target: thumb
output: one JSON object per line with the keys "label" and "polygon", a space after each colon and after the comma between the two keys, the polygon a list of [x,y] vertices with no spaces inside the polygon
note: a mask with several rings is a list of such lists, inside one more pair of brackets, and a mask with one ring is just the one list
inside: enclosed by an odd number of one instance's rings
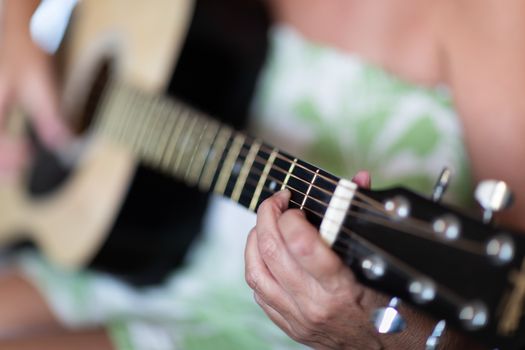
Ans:
{"label": "thumb", "polygon": [[285,211],[288,207],[291,196],[291,192],[287,189],[284,189],[274,194],[274,195],[270,198],[275,201],[275,203],[280,210],[281,212]]}

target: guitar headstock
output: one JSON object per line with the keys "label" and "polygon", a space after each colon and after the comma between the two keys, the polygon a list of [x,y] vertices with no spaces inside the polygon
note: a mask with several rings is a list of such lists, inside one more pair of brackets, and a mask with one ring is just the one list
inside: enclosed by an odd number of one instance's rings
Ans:
{"label": "guitar headstock", "polygon": [[[483,219],[477,219],[439,201],[441,194],[446,187],[446,181],[438,181],[433,198],[426,198],[403,188],[399,188],[377,191],[358,189],[334,248],[351,267],[361,281],[369,286],[386,292],[426,312],[437,320],[445,320],[448,326],[469,334],[486,344],[503,349],[517,349],[525,345],[525,326],[523,320],[525,301],[525,236],[515,230],[495,225],[489,221],[493,212],[510,204],[511,195],[503,182],[490,181],[481,183],[476,192],[476,197],[484,209]],[[376,314],[381,314],[386,309],[380,309]]]}

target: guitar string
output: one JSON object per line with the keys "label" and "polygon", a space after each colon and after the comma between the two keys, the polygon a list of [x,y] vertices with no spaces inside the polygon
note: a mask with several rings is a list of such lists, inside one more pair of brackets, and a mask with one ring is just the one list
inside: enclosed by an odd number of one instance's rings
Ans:
{"label": "guitar string", "polygon": [[[395,265],[398,269],[402,270],[408,275],[414,278],[422,277],[425,275],[390,253],[389,253],[361,235],[344,226],[339,229],[345,235],[339,235],[338,238],[331,247],[335,251],[343,253],[349,253],[350,247],[355,244],[355,240],[362,245],[364,245],[373,252],[388,260]],[[440,296],[444,296],[457,305],[463,305],[466,301],[461,297],[452,291],[440,285],[438,288]],[[334,223],[334,220],[325,217],[321,214],[309,208],[304,208],[322,220],[326,219]],[[291,199],[290,201],[294,204],[299,206],[299,203]],[[271,190],[264,188],[266,192],[272,193]],[[359,251],[354,250],[354,254],[359,254]],[[344,245],[340,248],[337,244]],[[364,253],[361,257],[367,257]]]}
{"label": "guitar string", "polygon": [[[392,263],[397,268],[414,279],[421,277],[429,278],[429,277],[417,270],[395,256],[381,248],[364,237],[353,231],[343,226],[340,231],[345,235],[340,235],[331,247],[334,251],[346,254],[351,250],[350,247],[355,245],[356,241],[370,249],[373,253],[380,254],[382,258],[386,259]],[[440,285],[436,287],[436,292],[439,292],[439,295],[448,299],[453,303],[457,305],[462,305],[466,303],[464,299],[452,291]],[[324,216],[308,208],[305,208],[314,215],[323,220]],[[358,258],[367,257],[366,253],[359,256],[359,250],[354,250],[353,255]],[[291,202],[297,205],[301,205],[297,202],[291,200]],[[328,218],[326,218],[330,221],[335,222]],[[265,189],[268,193],[270,191]]]}
{"label": "guitar string", "polygon": [[[334,251],[338,251],[344,253],[348,252],[348,247],[355,244],[352,240],[352,235],[355,236],[354,241],[358,236],[360,241],[366,241],[368,244],[374,246],[370,242],[348,229],[342,226],[341,230],[344,234],[340,240],[336,241],[336,244],[341,244],[346,246],[346,248],[340,248],[339,245],[333,245],[332,248]],[[326,219],[330,220],[330,218],[326,218],[321,214],[311,210],[308,208],[304,208],[311,212],[315,215],[322,219]],[[337,185],[339,184],[321,174],[317,175],[332,183]],[[396,263],[397,268],[402,269],[402,266],[406,264],[402,263]],[[264,186],[263,190],[271,194],[274,193],[270,189],[266,189]],[[300,164],[296,165],[313,173],[314,172],[304,167]],[[298,205],[300,204],[292,200],[294,204]],[[377,252],[379,250],[377,247],[373,249]],[[461,305],[461,303],[457,301],[456,305]],[[278,156],[282,159],[286,159],[285,157]],[[453,296],[453,293],[446,293]],[[441,291],[439,295],[444,295]],[[326,204],[324,201],[320,203]],[[312,199],[317,200],[316,197]],[[289,162],[291,159],[287,159]],[[457,297],[453,299],[457,299]],[[420,274],[419,272],[416,273]]]}
{"label": "guitar string", "polygon": [[[449,246],[459,250],[463,250],[478,255],[484,255],[485,250],[484,246],[469,241],[457,239],[453,243],[446,241],[435,236],[422,235],[417,231],[410,230],[406,227],[399,227],[391,224],[391,222],[384,219],[378,218],[372,215],[363,214],[350,208],[351,209],[345,210],[346,217],[350,216],[374,223],[381,226],[391,228],[401,232],[409,234],[420,238]],[[307,198],[315,201],[326,207],[326,203],[299,190],[293,187],[288,188]],[[307,210],[323,218],[323,214],[303,206]],[[271,195],[271,194],[276,193],[265,186],[263,190]],[[256,183],[248,179],[247,183],[256,187]],[[360,207],[367,209],[365,205]],[[300,206],[301,204],[294,202]],[[275,179],[274,180],[279,182],[279,180]]]}
{"label": "guitar string", "polygon": [[[121,90],[131,90],[131,95],[147,101],[151,105],[159,105],[163,102],[173,103],[173,109],[179,107],[179,109],[192,115],[192,117],[206,121],[212,119],[202,115],[192,108],[181,103],[171,100],[167,98],[161,99],[157,97],[149,97],[136,90],[130,89],[125,86]],[[386,215],[390,214],[384,209],[383,204],[368,196],[356,191],[355,196],[375,207],[375,209],[382,212]],[[354,189],[348,187],[320,173],[317,173],[318,177],[323,179],[328,182],[337,186],[339,185],[353,191]],[[249,135],[245,135],[247,139],[251,139],[252,143],[257,141],[261,142],[261,150],[267,153],[273,152],[274,151],[261,141]],[[291,158],[284,156],[278,151],[275,157],[285,161],[290,162]],[[312,175],[316,173],[301,164],[296,163],[296,166],[305,170]],[[314,187],[332,196],[339,197],[332,192],[314,185]],[[288,173],[286,170],[272,164],[272,168],[278,168],[278,170],[283,172]],[[290,175],[306,183],[311,184],[303,179],[293,174]],[[266,163],[266,161],[257,155],[257,160]],[[244,141],[243,146],[251,146]],[[154,113],[146,113],[148,117]],[[132,104],[129,102],[128,107]],[[176,113],[180,115],[182,113]]]}
{"label": "guitar string", "polygon": [[[431,280],[437,280],[429,277],[386,251],[350,230],[346,230],[344,233],[348,239],[342,239],[331,247],[335,252],[346,253],[350,246],[355,245],[356,241],[370,250],[375,253],[378,253],[384,259],[390,262],[394,266],[412,278],[412,280],[416,280],[419,278],[427,278]],[[467,304],[467,300],[450,289],[441,284],[436,284],[435,289],[436,294],[449,300],[449,302],[458,306]],[[363,254],[362,257],[368,257]],[[334,245],[338,243],[338,247]]]}
{"label": "guitar string", "polygon": [[[420,220],[413,218],[408,218],[394,224],[391,222],[371,215],[361,214],[340,208],[334,208],[334,210],[345,210],[353,216],[357,218],[361,218],[388,227],[418,236],[422,238],[428,239],[450,245],[452,243],[461,247],[462,249],[467,250],[475,254],[483,254],[484,250],[484,247],[474,242],[462,239],[457,239],[452,242],[446,242],[435,235],[435,232],[425,223]],[[324,206],[328,208],[329,204],[320,199],[299,190],[287,184],[285,185],[294,190],[307,198],[312,199]],[[375,207],[369,206],[365,203],[354,201],[353,204],[364,209],[367,209],[374,213]],[[409,227],[403,227],[403,225],[412,226],[412,228],[418,229],[430,234],[430,237],[425,237],[414,231],[408,231]],[[307,184],[311,184],[311,183],[303,179],[292,174],[290,175]],[[270,179],[282,185],[282,181],[269,175]],[[312,184],[315,187],[330,195],[334,194],[327,190],[325,190]],[[275,167],[282,172],[280,173],[288,173],[287,171],[277,166]],[[262,173],[257,169],[258,173],[254,173],[251,169],[250,174],[259,175]],[[382,210],[382,214],[387,217],[390,217],[386,211]]]}
{"label": "guitar string", "polygon": [[[340,186],[351,191],[355,190],[349,187],[322,174],[312,170],[303,165],[299,163],[295,162],[295,166],[307,171],[307,172],[313,176],[317,175],[319,177],[336,186]],[[365,200],[369,201],[372,204],[377,205],[377,210],[383,210],[381,203],[372,198],[361,193],[356,192],[356,196],[361,197]],[[282,155],[282,153],[278,152],[276,157],[282,160],[292,163],[293,159],[287,156]],[[266,144],[262,143],[261,149],[267,153],[271,153],[273,149],[269,148]],[[257,139],[248,135],[248,137],[255,141],[259,139]],[[306,180],[300,179],[304,181]]]}
{"label": "guitar string", "polygon": [[[159,105],[164,101],[170,101],[173,105],[174,109],[178,107],[190,113],[192,117],[204,120],[212,119],[201,114],[191,107],[168,98],[161,98],[148,96],[138,90],[131,89],[123,84],[116,82],[117,87],[112,88],[118,92],[120,90],[125,92],[123,93],[129,92],[131,96],[130,96],[129,100],[137,101],[140,98],[153,105]],[[372,205],[376,205],[378,210],[384,210],[382,205],[374,199],[356,191],[356,196],[368,201]],[[354,190],[353,189],[340,184],[332,179],[322,174],[318,173],[318,177],[322,178],[332,184],[341,186],[350,190]],[[286,156],[282,155],[280,150],[275,157],[288,162],[294,161],[292,159]],[[273,152],[273,148],[268,147],[265,143],[261,142],[261,150],[269,153]],[[302,164],[296,163],[296,166],[305,170],[312,175],[316,173],[316,172],[309,169]],[[250,139],[254,142],[259,140],[251,136],[246,134],[246,138]],[[147,113],[144,118],[150,117],[151,113]],[[247,144],[244,142],[243,146]],[[127,104],[128,106],[132,103]]]}
{"label": "guitar string", "polygon": [[[273,164],[271,167],[282,173],[286,173],[303,182],[326,193],[330,195],[335,196],[333,192],[326,190],[299,177],[294,174],[289,174],[289,172],[283,169],[278,166]],[[361,197],[361,199],[365,200],[377,210],[385,214],[389,213],[381,206],[380,208],[378,202],[368,196],[362,194],[358,192],[355,192],[356,197]],[[333,184],[338,185],[339,183],[327,177],[322,174],[317,173],[294,161],[295,164],[308,172],[312,174],[316,174],[320,177]],[[426,227],[426,223],[422,224],[417,222],[412,224],[416,226],[421,225],[420,229],[433,233],[433,231]],[[253,161],[264,165],[267,161],[258,156]],[[348,213],[356,217],[360,217],[364,219],[364,215],[353,212],[348,211]],[[283,160],[290,161],[290,158],[283,156],[278,152],[276,156]],[[308,198],[314,199],[321,203],[322,205],[327,206],[327,202],[317,200],[316,198],[309,195]],[[382,225],[388,227],[397,228],[388,221],[389,226],[385,223],[381,223]],[[270,150],[263,142],[261,149]],[[150,101],[150,105],[159,104],[159,101]],[[377,218],[372,217],[367,220],[372,222],[374,218],[377,224]],[[250,144],[243,143],[242,149],[244,150],[244,146],[250,147]],[[422,237],[428,239],[436,239],[436,241],[441,242],[440,240],[433,237],[432,238],[428,237]],[[408,218],[403,220],[402,224],[406,224],[406,219],[416,220],[413,218]],[[455,241],[455,244],[464,245],[461,242]],[[198,116],[197,119],[209,119],[201,117],[203,116]],[[306,194],[295,189],[293,189],[302,194]],[[246,156],[246,153],[242,154],[240,155]],[[361,205],[361,207],[366,208],[365,206]],[[405,232],[410,233],[410,232],[405,230]],[[153,113],[147,113],[149,115]],[[248,135],[249,138],[253,138]],[[272,179],[275,180],[280,181],[276,179]],[[369,217],[371,215],[366,215]]]}

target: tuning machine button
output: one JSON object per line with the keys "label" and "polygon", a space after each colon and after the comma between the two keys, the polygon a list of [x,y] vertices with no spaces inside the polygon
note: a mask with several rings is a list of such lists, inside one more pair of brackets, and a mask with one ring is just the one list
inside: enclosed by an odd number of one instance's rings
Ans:
{"label": "tuning machine button", "polygon": [[489,240],[486,246],[486,252],[489,257],[497,264],[501,265],[512,261],[514,256],[515,248],[513,240],[508,236],[504,234],[499,234]]}
{"label": "tuning machine button", "polygon": [[378,308],[374,312],[372,316],[372,321],[376,330],[382,334],[386,334],[397,333],[403,331],[406,327],[406,322],[399,312],[397,308],[400,303],[400,299],[394,296],[390,301],[387,307]]}
{"label": "tuning machine button", "polygon": [[482,302],[476,301],[467,304],[462,307],[459,313],[459,318],[462,322],[465,328],[471,330],[475,330],[479,329],[483,327],[487,324],[488,320],[488,312],[486,306]]}
{"label": "tuning machine button", "polygon": [[401,196],[395,196],[395,197],[388,199],[384,202],[384,208],[388,214],[395,219],[399,220],[407,218],[410,214],[411,207],[409,201],[405,197]]}
{"label": "tuning machine button", "polygon": [[458,239],[460,235],[461,231],[461,225],[459,221],[455,216],[448,214],[442,216],[435,219],[432,223],[432,228],[435,234],[440,238],[444,240],[452,241]]}
{"label": "tuning machine button", "polygon": [[426,278],[420,278],[414,280],[410,283],[408,288],[411,295],[414,301],[420,304],[423,304],[431,301],[435,299],[436,293],[436,287],[433,281]]}
{"label": "tuning machine button", "polygon": [[386,264],[384,260],[380,257],[376,255],[372,255],[362,259],[361,263],[361,267],[364,275],[371,280],[376,280],[380,278],[385,274],[386,268]]}
{"label": "tuning machine button", "polygon": [[477,186],[475,192],[475,197],[477,201],[483,209],[483,221],[487,224],[492,218],[493,213],[509,207],[512,203],[513,196],[511,190],[505,182],[497,180],[483,180]]}
{"label": "tuning machine button", "polygon": [[450,182],[452,174],[452,172],[449,168],[445,167],[441,172],[435,185],[434,186],[433,190],[432,199],[434,202],[439,202],[442,198]]}

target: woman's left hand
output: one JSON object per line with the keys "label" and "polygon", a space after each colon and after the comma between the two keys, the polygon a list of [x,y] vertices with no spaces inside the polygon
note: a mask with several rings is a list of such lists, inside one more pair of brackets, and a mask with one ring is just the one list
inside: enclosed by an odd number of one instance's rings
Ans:
{"label": "woman's left hand", "polygon": [[[320,238],[318,231],[306,221],[302,212],[298,210],[287,210],[290,192],[285,190],[278,193],[261,204],[258,211],[257,224],[249,235],[245,254],[247,283],[254,290],[256,301],[273,321],[291,337],[300,342],[319,349],[374,349],[383,347],[370,322],[370,315],[367,304],[379,304],[379,298],[385,303],[384,298],[357,283],[352,273]],[[360,173],[353,179],[362,186],[369,187],[369,177],[367,173]]]}

